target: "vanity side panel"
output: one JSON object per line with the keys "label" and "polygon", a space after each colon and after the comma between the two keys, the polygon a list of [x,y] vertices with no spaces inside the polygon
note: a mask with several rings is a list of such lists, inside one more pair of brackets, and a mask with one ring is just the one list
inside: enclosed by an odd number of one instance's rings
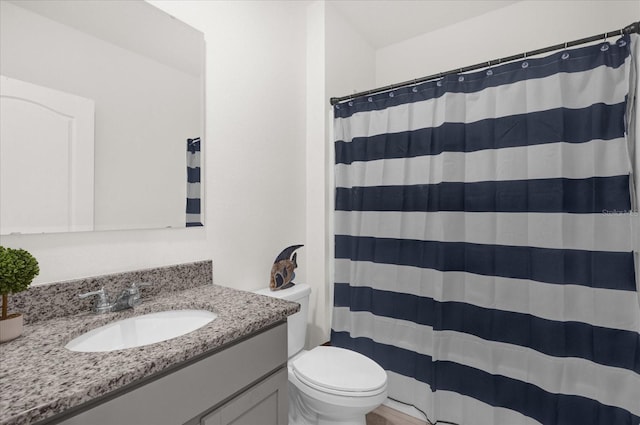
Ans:
{"label": "vanity side panel", "polygon": [[148,425],[173,425],[185,423],[196,416],[209,410],[265,376],[287,364],[287,325],[284,323],[192,364],[123,394],[66,420],[46,422],[64,425],[104,425],[125,424]]}

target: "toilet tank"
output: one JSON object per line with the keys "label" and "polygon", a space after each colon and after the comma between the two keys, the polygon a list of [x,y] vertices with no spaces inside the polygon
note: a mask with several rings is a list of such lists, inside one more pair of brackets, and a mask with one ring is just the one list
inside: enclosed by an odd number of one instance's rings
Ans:
{"label": "toilet tank", "polygon": [[288,336],[288,357],[291,358],[298,353],[304,348],[306,335],[308,316],[309,298],[311,290],[309,284],[297,284],[290,288],[282,290],[272,291],[268,288],[253,291],[258,294],[283,299],[289,301],[300,303],[300,311],[292,315],[287,318]]}

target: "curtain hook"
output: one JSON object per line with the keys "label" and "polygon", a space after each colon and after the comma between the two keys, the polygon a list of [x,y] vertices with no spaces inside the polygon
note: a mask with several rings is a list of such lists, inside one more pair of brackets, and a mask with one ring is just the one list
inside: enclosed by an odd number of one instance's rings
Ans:
{"label": "curtain hook", "polygon": [[603,43],[600,49],[603,53],[609,49],[609,44],[607,39],[609,35],[609,33],[604,33],[604,38]]}

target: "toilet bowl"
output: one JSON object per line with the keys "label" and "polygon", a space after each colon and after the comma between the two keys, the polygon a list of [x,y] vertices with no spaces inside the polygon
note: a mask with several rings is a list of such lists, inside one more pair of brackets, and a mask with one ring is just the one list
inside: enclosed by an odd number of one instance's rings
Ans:
{"label": "toilet bowl", "polygon": [[337,347],[320,346],[307,351],[303,349],[305,339],[310,286],[303,284],[298,284],[286,290],[272,291],[266,288],[254,292],[262,295],[266,295],[300,303],[301,310],[288,318],[288,346],[289,358],[288,362],[289,396],[289,425],[365,425],[365,415],[380,405],[387,398],[387,374],[375,361],[357,352]]}
{"label": "toilet bowl", "polygon": [[290,425],[324,424],[365,425],[365,415],[383,402],[387,396],[387,379],[386,372],[372,360],[356,352],[340,348],[320,346],[303,353],[288,364],[289,373],[290,411]]}

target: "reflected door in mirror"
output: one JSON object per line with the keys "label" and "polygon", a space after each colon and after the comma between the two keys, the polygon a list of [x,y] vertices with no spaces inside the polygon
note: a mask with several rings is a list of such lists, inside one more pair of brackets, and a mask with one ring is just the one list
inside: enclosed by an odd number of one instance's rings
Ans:
{"label": "reflected door in mirror", "polygon": [[29,228],[31,233],[50,232],[87,231],[93,230],[94,210],[94,102],[89,99],[2,76],[0,80],[0,188],[0,234],[20,233]]}

